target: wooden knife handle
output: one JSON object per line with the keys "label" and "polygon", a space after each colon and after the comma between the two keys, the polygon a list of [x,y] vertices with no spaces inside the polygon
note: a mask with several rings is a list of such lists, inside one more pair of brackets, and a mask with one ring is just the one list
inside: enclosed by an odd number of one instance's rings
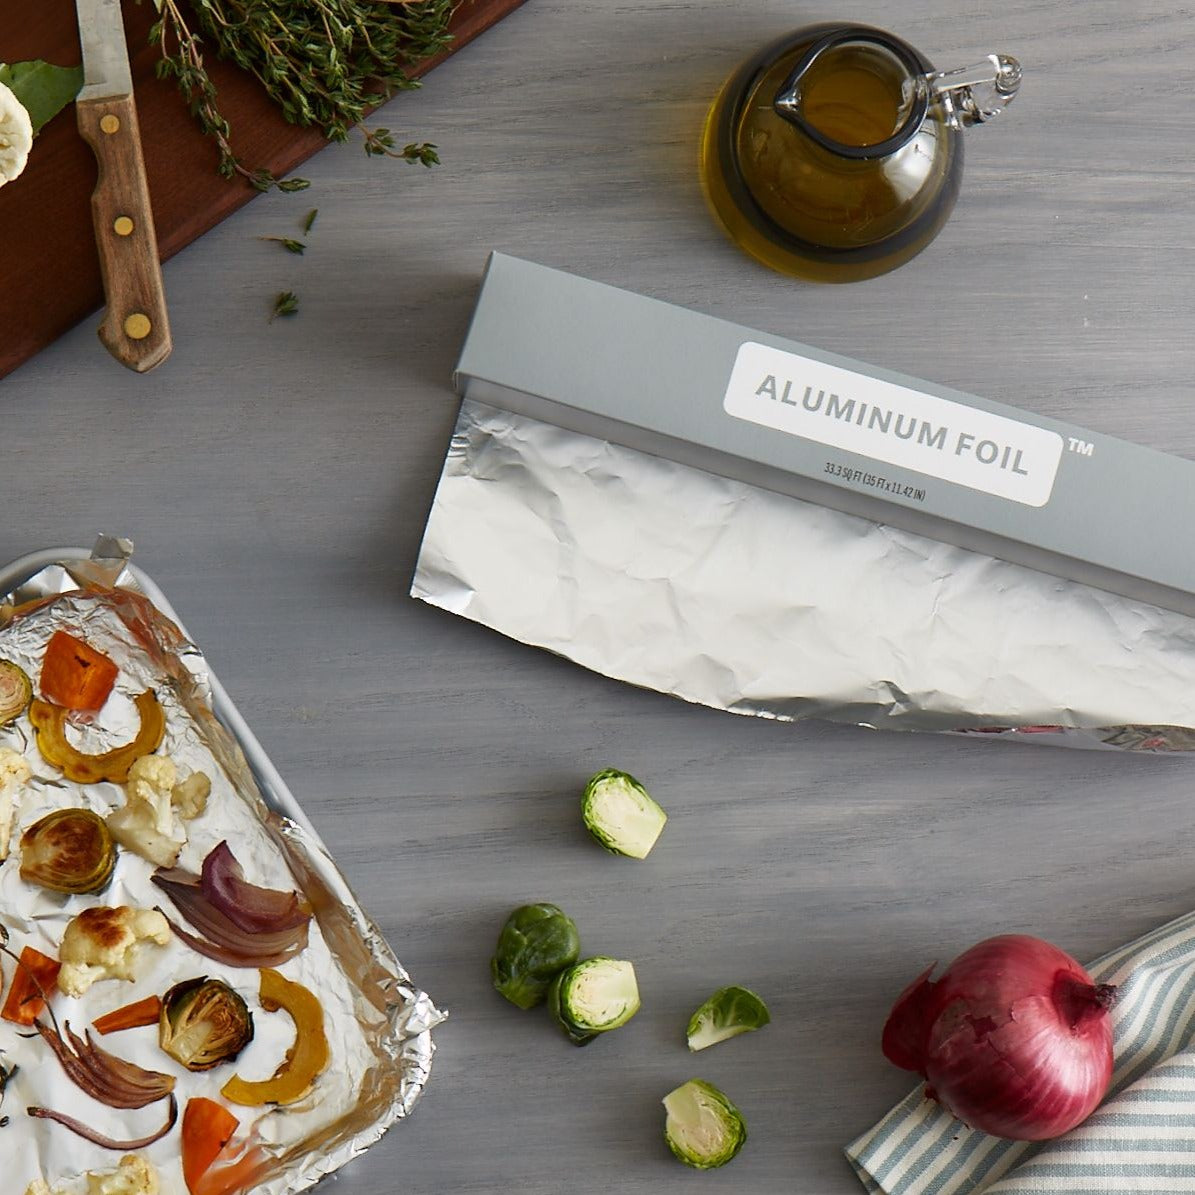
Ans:
{"label": "wooden knife handle", "polygon": [[154,226],[143,161],[135,103],[131,96],[77,102],[77,122],[82,137],[91,147],[99,164],[98,181],[92,195],[93,222],[107,305],[105,316],[97,334],[116,360],[137,372],[146,372],[167,358],[172,346]]}

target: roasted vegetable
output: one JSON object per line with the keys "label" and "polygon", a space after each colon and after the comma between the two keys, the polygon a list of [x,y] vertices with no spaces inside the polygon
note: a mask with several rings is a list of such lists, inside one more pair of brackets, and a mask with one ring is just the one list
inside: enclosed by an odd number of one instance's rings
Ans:
{"label": "roasted vegetable", "polygon": [[548,998],[550,1011],[566,1035],[577,1045],[585,1045],[599,1034],[624,1026],[641,1007],[634,968],[630,962],[603,956],[595,956],[579,962],[560,973],[550,986]]}
{"label": "roasted vegetable", "polygon": [[170,927],[160,911],[124,906],[96,906],[85,909],[67,924],[60,946],[61,968],[58,977],[58,987],[65,995],[77,997],[86,993],[95,982],[110,978],[135,981],[140,942],[149,941],[163,947],[170,941]]}
{"label": "roasted vegetable", "polygon": [[11,661],[0,659],[0,727],[7,726],[22,714],[29,705],[32,695],[32,684],[29,677],[21,667]]}
{"label": "roasted vegetable", "polygon": [[757,994],[743,987],[733,985],[715,991],[694,1013],[687,1027],[687,1039],[690,1050],[699,1051],[737,1035],[763,1027],[770,1022],[770,1015],[764,1002]]}
{"label": "roasted vegetable", "polygon": [[128,1029],[158,1024],[162,1009],[162,999],[155,994],[143,999],[116,1009],[94,1020],[92,1024],[99,1034],[104,1035]]}
{"label": "roasted vegetable", "polygon": [[254,1032],[253,1018],[243,998],[223,981],[200,976],[174,985],[162,998],[159,1022],[159,1044],[164,1051],[189,1070],[196,1072],[209,1070],[221,1063],[233,1060],[252,1039]]}
{"label": "roasted vegetable", "polygon": [[54,891],[77,894],[98,892],[110,882],[116,860],[116,847],[103,818],[89,809],[73,808],[58,810],[44,816],[22,834],[20,874],[23,880]]}
{"label": "roasted vegetable", "polygon": [[698,1169],[712,1169],[726,1164],[739,1152],[747,1137],[746,1125],[740,1110],[718,1089],[702,1079],[692,1079],[668,1094],[662,1101],[666,1110],[665,1138],[674,1155],[685,1164]]}
{"label": "roasted vegetable", "polygon": [[194,1097],[188,1101],[183,1116],[181,1134],[182,1168],[187,1189],[193,1195],[200,1179],[231,1140],[239,1125],[238,1118],[222,1105],[203,1097]]}
{"label": "roasted vegetable", "polygon": [[[166,892],[182,914],[204,937],[191,933],[172,921],[171,927],[179,938],[204,956],[231,966],[260,968],[282,965],[307,947],[310,916],[303,901],[303,919],[282,929],[268,931],[246,931],[204,894],[202,878],[183,869],[157,870],[151,878],[153,883]],[[226,906],[227,893],[219,899]]]}
{"label": "roasted vegetable", "polygon": [[611,768],[597,772],[587,783],[582,800],[582,814],[585,825],[595,840],[612,853],[639,859],[646,858],[659,836],[667,819],[665,812],[651,797],[640,783],[627,773]]}
{"label": "roasted vegetable", "polygon": [[545,999],[552,980],[563,970],[578,961],[580,945],[578,931],[573,921],[556,905],[547,902],[522,906],[511,913],[501,930],[491,965],[493,983],[498,992],[519,1008],[529,1009]]}
{"label": "roasted vegetable", "polygon": [[323,1021],[323,1009],[318,999],[309,989],[284,977],[274,969],[262,969],[259,997],[262,1008],[268,1011],[285,1010],[295,1022],[296,1038],[279,1068],[269,1080],[254,1082],[235,1076],[224,1085],[220,1093],[232,1103],[248,1106],[268,1104],[288,1105],[298,1102],[309,1093],[316,1079],[328,1065],[329,1049]]}
{"label": "roasted vegetable", "polygon": [[12,982],[3,1007],[0,1011],[0,1018],[20,1025],[31,1026],[46,1006],[45,998],[54,992],[60,963],[29,946],[25,946],[22,950],[15,968]]}
{"label": "roasted vegetable", "polygon": [[14,799],[21,789],[31,778],[32,773],[27,761],[22,754],[8,747],[0,747],[0,863],[8,857],[14,816]]}
{"label": "roasted vegetable", "polygon": [[204,772],[196,772],[179,782],[175,763],[169,755],[149,754],[132,761],[128,773],[125,804],[109,814],[107,820],[110,831],[120,845],[160,867],[168,868],[174,865],[187,838],[186,822],[204,812],[210,791],[210,780]]}
{"label": "roasted vegetable", "polygon": [[58,630],[51,636],[44,655],[39,684],[41,694],[46,700],[69,710],[98,711],[106,702],[118,675],[118,668],[110,659],[86,643],[64,631]]}
{"label": "roasted vegetable", "polygon": [[79,751],[67,739],[65,731],[67,710],[40,700],[32,701],[29,711],[30,720],[35,728],[38,748],[46,762],[60,769],[67,778],[78,783],[97,783],[105,780],[120,783],[127,781],[130,766],[135,760],[156,750],[163,738],[165,727],[164,714],[152,690],[148,690],[133,698],[140,716],[140,726],[133,740],[103,753],[91,754]]}

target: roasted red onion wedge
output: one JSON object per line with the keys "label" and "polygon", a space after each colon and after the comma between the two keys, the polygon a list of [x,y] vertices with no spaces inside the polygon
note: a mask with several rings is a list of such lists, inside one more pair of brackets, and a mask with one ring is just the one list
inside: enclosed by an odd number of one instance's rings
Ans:
{"label": "roasted red onion wedge", "polygon": [[305,924],[311,917],[310,908],[297,892],[269,889],[248,883],[227,842],[223,841],[208,854],[202,865],[201,890],[210,903],[239,927],[249,933],[271,933],[293,929]]}
{"label": "roasted red onion wedge", "polygon": [[202,937],[187,932],[171,921],[171,927],[180,938],[200,954],[232,966],[257,968],[279,966],[299,954],[307,945],[309,916],[300,923],[283,930],[252,933],[241,928],[205,896],[198,876],[178,868],[154,872],[153,882],[167,894],[184,917]]}
{"label": "roasted red onion wedge", "polygon": [[82,1039],[70,1029],[69,1023],[63,1024],[63,1033],[39,1020],[35,1024],[36,1030],[52,1049],[69,1078],[85,1093],[108,1106],[124,1109],[140,1108],[157,1101],[172,1093],[176,1082],[173,1076],[145,1069],[105,1051],[93,1042],[89,1030]]}
{"label": "roasted red onion wedge", "polygon": [[145,1148],[164,1137],[175,1125],[178,1115],[177,1101],[174,1094],[170,1092],[167,1122],[152,1134],[135,1140],[118,1141],[100,1134],[78,1119],[54,1110],[38,1106],[28,1106],[27,1113],[33,1117],[51,1120],[62,1125],[86,1140],[103,1148],[118,1151],[126,1152]]}

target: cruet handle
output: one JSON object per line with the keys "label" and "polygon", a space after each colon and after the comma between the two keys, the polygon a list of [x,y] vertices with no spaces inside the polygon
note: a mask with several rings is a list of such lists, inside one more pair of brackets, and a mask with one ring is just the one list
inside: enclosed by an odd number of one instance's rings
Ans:
{"label": "cruet handle", "polygon": [[1022,79],[1022,70],[1018,60],[1008,55],[992,54],[975,64],[946,71],[932,72],[926,76],[932,98],[940,106],[947,124],[954,128],[967,128],[997,117],[1017,95]]}

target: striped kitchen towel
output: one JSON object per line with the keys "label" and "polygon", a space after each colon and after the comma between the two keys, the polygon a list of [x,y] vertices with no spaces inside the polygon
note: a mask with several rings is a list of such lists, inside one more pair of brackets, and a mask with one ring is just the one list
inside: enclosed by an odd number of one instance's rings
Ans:
{"label": "striped kitchen towel", "polygon": [[1073,1195],[1111,1195],[1118,1192],[1160,1193],[1195,1192],[1195,913],[1190,913],[1097,960],[1087,968],[1097,982],[1117,984],[1122,990],[1113,1011],[1115,1065],[1109,1097],[1084,1124],[1057,1140],[1041,1143],[1013,1142],[971,1130],[916,1090],[873,1128],[846,1147],[845,1154],[870,1195],[1033,1195],[1061,1191]]}

